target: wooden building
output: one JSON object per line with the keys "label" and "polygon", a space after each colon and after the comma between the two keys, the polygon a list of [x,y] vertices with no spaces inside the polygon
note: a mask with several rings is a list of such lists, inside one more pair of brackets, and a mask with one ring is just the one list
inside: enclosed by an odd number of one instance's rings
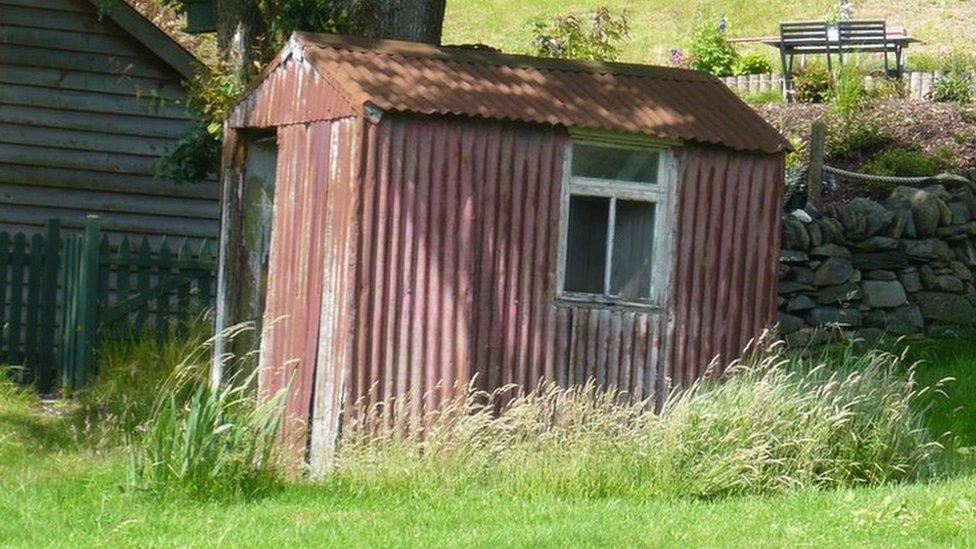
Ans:
{"label": "wooden building", "polygon": [[265,395],[290,384],[288,435],[310,432],[313,471],[327,463],[342,414],[362,397],[368,403],[393,397],[429,398],[434,404],[471,379],[486,389],[513,382],[528,387],[546,378],[567,386],[592,379],[642,398],[661,398],[667,388],[724,368],[756,334],[775,321],[780,199],[787,141],[715,78],[683,69],[542,59],[397,42],[298,33],[229,116],[224,154],[222,259],[218,284],[218,325],[263,318],[259,384]]}
{"label": "wooden building", "polygon": [[197,60],[123,0],[117,0],[102,14],[97,0],[0,0],[0,231],[31,231],[41,228],[48,218],[61,218],[63,228],[80,228],[86,214],[100,214],[104,231],[115,241],[125,235],[166,235],[193,240],[217,237],[219,218],[217,181],[178,184],[154,178],[154,163],[161,153],[173,147],[194,122],[185,109],[182,82],[190,77]]}

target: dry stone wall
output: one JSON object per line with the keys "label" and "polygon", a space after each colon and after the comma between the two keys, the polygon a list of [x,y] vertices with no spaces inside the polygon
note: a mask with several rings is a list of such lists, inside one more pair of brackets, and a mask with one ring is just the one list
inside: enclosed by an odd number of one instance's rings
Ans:
{"label": "dry stone wall", "polygon": [[885,333],[896,335],[922,333],[930,326],[948,324],[970,324],[976,321],[976,184],[962,178],[944,177],[923,188],[897,187],[883,204],[863,197],[828,205],[821,212],[810,208],[789,213],[783,218],[782,247],[779,280],[780,330],[789,342],[800,346],[832,332],[821,328],[834,325],[870,338]]}

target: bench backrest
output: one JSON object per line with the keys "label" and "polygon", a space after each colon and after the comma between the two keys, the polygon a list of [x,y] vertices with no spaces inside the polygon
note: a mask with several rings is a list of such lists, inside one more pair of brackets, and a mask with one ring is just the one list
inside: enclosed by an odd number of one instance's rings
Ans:
{"label": "bench backrest", "polygon": [[790,53],[823,53],[829,51],[847,51],[865,49],[873,51],[883,51],[889,45],[885,20],[848,20],[831,25],[824,21],[806,21],[784,22],[780,24],[780,40],[781,48]]}
{"label": "bench backrest", "polygon": [[844,46],[875,46],[887,44],[887,34],[885,21],[881,20],[854,20],[850,21],[842,21],[837,24],[840,43]]}
{"label": "bench backrest", "polygon": [[822,21],[799,21],[797,22],[785,22],[780,24],[780,30],[781,46],[788,50],[797,51],[802,51],[808,49],[822,49],[828,45],[827,23]]}

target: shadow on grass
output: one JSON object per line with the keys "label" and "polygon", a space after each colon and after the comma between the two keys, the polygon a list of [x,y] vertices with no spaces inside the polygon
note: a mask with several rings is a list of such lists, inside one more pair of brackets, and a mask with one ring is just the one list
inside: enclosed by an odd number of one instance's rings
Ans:
{"label": "shadow on grass", "polygon": [[39,408],[35,411],[28,411],[0,412],[0,432],[12,434],[13,439],[21,441],[30,451],[41,452],[53,452],[71,447],[75,444],[70,432],[70,423],[65,419],[45,417]]}

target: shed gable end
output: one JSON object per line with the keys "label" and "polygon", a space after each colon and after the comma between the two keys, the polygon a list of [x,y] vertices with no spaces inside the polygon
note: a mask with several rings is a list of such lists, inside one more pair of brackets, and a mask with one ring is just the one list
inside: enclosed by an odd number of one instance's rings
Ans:
{"label": "shed gable end", "polygon": [[227,122],[234,128],[262,128],[350,117],[358,114],[339,88],[302,57],[299,48],[288,48],[280,55],[257,81],[257,85],[247,92],[231,112]]}

